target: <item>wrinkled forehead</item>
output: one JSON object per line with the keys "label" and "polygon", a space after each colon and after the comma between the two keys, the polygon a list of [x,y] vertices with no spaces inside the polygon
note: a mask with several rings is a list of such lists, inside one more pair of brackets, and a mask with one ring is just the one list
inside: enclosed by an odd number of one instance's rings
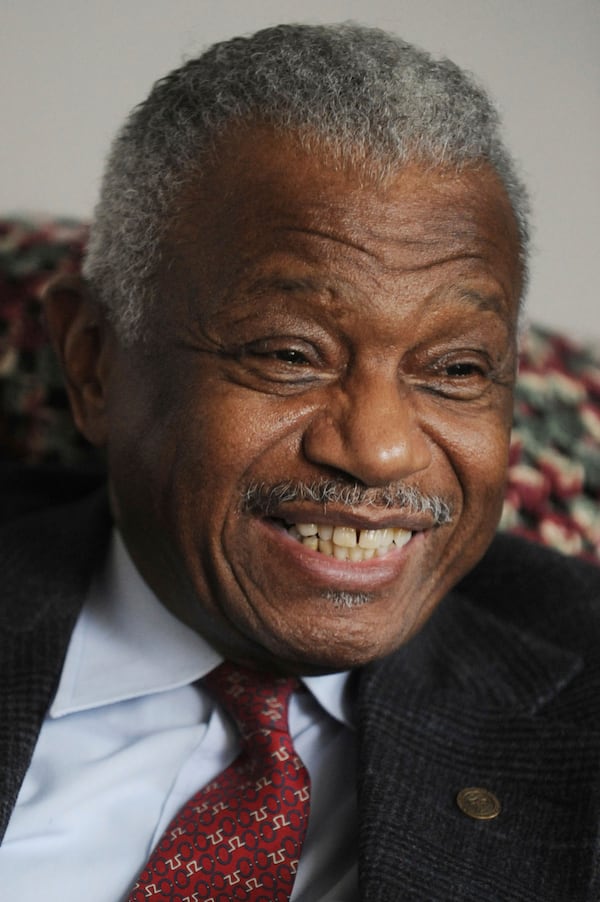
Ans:
{"label": "wrinkled forehead", "polygon": [[332,255],[369,248],[363,264],[367,266],[377,259],[383,267],[424,265],[442,248],[445,254],[463,254],[487,260],[491,268],[497,270],[517,302],[522,288],[522,272],[517,221],[505,189],[493,168],[484,162],[458,168],[414,161],[395,167],[359,155],[354,164],[334,148],[293,132],[282,132],[262,125],[232,130],[216,149],[210,164],[191,172],[179,192],[163,247],[165,290],[175,279],[197,298],[200,285],[209,286],[213,298],[225,297],[242,270],[266,256],[319,243]]}
{"label": "wrinkled forehead", "polygon": [[194,207],[194,199],[207,201],[206,213],[215,212],[215,199],[222,210],[229,211],[242,198],[253,199],[257,209],[263,204],[267,193],[283,203],[296,198],[300,185],[308,195],[306,180],[319,176],[319,183],[324,189],[328,179],[337,193],[338,206],[352,206],[351,201],[358,191],[370,191],[383,204],[396,193],[397,186],[418,174],[418,187],[422,194],[442,188],[437,194],[439,202],[445,189],[462,181],[465,188],[459,199],[448,196],[449,203],[460,203],[465,212],[487,205],[495,216],[503,220],[518,242],[518,222],[507,191],[499,175],[485,158],[458,163],[424,159],[409,152],[398,159],[387,153],[377,154],[372,148],[333,141],[306,129],[284,129],[256,120],[228,126],[197,166],[190,165],[173,202],[174,219],[185,218],[186,211]]}

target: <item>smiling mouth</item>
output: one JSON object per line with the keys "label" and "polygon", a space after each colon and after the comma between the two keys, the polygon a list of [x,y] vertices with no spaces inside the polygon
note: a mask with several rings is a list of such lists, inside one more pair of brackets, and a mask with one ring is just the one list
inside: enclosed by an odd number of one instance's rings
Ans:
{"label": "smiling mouth", "polygon": [[413,535],[411,531],[403,528],[357,529],[346,526],[335,526],[331,524],[321,524],[298,522],[285,524],[284,528],[288,535],[309,549],[342,561],[360,562],[384,556],[408,543]]}

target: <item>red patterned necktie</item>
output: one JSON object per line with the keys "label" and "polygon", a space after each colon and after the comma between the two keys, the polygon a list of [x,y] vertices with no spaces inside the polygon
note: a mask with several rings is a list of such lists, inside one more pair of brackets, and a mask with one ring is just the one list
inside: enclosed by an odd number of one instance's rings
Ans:
{"label": "red patterned necktie", "polygon": [[172,820],[131,892],[128,902],[162,901],[177,902],[289,902],[308,820],[309,808],[309,775],[294,749],[288,726],[287,712],[290,695],[300,685],[295,678],[278,677],[245,669],[225,662],[208,675],[203,681],[235,721],[242,737],[242,750],[235,762],[190,799]]}

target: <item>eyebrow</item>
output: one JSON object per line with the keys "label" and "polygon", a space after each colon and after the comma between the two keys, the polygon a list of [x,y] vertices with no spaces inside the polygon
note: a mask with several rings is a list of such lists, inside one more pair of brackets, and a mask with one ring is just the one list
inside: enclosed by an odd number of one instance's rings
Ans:
{"label": "eyebrow", "polygon": [[247,293],[251,295],[259,295],[276,290],[282,291],[287,293],[300,292],[323,292],[324,288],[323,284],[319,284],[311,277],[293,277],[272,275],[255,278],[247,287]]}
{"label": "eyebrow", "polygon": [[[328,286],[310,276],[302,277],[295,277],[273,274],[265,276],[259,276],[248,285],[246,294],[250,297],[255,297],[272,292],[321,294],[331,292],[332,286]],[[460,301],[466,301],[481,312],[492,312],[503,318],[506,314],[506,305],[502,295],[497,292],[483,293],[475,289],[466,287],[452,282],[450,285],[442,286],[436,294],[445,297],[453,296]]]}
{"label": "eyebrow", "polygon": [[452,286],[456,288],[459,299],[472,303],[478,310],[485,311],[490,311],[499,314],[505,313],[506,308],[501,295],[497,293],[485,294],[473,289],[455,286]]}

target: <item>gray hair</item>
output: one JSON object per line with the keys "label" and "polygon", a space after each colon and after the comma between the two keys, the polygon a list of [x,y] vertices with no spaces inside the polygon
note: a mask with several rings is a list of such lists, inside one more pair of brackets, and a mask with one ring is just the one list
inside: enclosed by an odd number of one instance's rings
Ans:
{"label": "gray hair", "polygon": [[158,302],[157,276],[161,262],[162,238],[176,215],[173,202],[192,173],[200,175],[221,135],[235,123],[263,122],[296,133],[309,146],[325,146],[349,165],[367,165],[381,178],[409,161],[460,168],[487,162],[495,169],[509,197],[519,227],[523,275],[525,280],[528,239],[528,202],[526,192],[500,135],[499,116],[484,91],[469,74],[447,59],[435,60],[430,54],[378,29],[346,24],[331,26],[282,25],[217,44],[157,82],[146,100],[135,108],[115,140],[109,156],[83,270],[99,301],[104,304],[124,344],[144,338],[146,311]]}

